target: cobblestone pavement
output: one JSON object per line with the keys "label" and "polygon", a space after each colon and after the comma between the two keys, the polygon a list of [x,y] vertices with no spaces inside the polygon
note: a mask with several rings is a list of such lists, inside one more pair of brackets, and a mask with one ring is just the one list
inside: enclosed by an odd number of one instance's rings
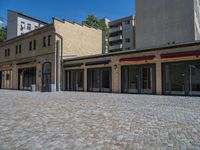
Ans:
{"label": "cobblestone pavement", "polygon": [[99,93],[80,93],[70,92],[48,93],[37,93],[1,90],[0,93],[0,150],[60,150],[65,149],[74,150],[138,150],[136,149],[147,150],[200,150],[200,97],[176,97],[160,96],[138,95],[107,94]]}

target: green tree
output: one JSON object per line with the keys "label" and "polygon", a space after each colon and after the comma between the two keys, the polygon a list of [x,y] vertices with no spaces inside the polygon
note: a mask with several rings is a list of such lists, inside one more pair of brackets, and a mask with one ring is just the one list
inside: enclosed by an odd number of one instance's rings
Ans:
{"label": "green tree", "polygon": [[0,43],[6,41],[7,35],[7,29],[5,28],[1,28],[0,31]]}
{"label": "green tree", "polygon": [[93,15],[89,15],[86,19],[87,20],[83,21],[83,24],[87,26],[95,28],[100,29],[105,33],[105,38],[107,47],[109,48],[109,41],[108,43],[109,35],[109,29],[105,23],[106,22],[104,22]]}

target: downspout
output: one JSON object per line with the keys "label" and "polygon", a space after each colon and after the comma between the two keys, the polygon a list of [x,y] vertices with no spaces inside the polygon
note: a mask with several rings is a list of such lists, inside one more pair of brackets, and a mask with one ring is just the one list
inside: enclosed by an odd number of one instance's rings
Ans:
{"label": "downspout", "polygon": [[60,34],[56,33],[55,34],[58,38],[59,36],[60,41],[62,42],[59,42],[59,40],[56,40],[56,91],[60,91],[62,90],[61,86],[62,88],[61,84],[62,86],[61,82],[63,78],[63,38]]}

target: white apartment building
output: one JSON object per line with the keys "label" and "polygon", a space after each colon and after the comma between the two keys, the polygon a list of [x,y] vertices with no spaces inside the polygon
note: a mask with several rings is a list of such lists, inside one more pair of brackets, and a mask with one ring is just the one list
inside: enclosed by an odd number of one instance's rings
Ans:
{"label": "white apartment building", "polygon": [[8,14],[7,29],[7,38],[8,40],[21,35],[34,30],[38,28],[42,27],[48,24],[48,23],[42,21],[26,15],[22,13],[16,12],[12,10],[8,10]]}

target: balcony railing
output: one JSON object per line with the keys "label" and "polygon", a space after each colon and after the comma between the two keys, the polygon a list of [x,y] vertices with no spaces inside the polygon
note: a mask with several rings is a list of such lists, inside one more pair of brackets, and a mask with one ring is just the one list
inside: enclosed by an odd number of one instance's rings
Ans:
{"label": "balcony railing", "polygon": [[118,44],[116,45],[110,46],[109,50],[115,50],[122,49],[122,44]]}
{"label": "balcony railing", "polygon": [[116,36],[114,36],[109,38],[109,40],[110,42],[115,41],[122,40],[122,36],[120,35]]}
{"label": "balcony railing", "polygon": [[122,31],[122,26],[117,26],[119,27],[113,27],[109,29],[109,32],[112,33],[120,31]]}

